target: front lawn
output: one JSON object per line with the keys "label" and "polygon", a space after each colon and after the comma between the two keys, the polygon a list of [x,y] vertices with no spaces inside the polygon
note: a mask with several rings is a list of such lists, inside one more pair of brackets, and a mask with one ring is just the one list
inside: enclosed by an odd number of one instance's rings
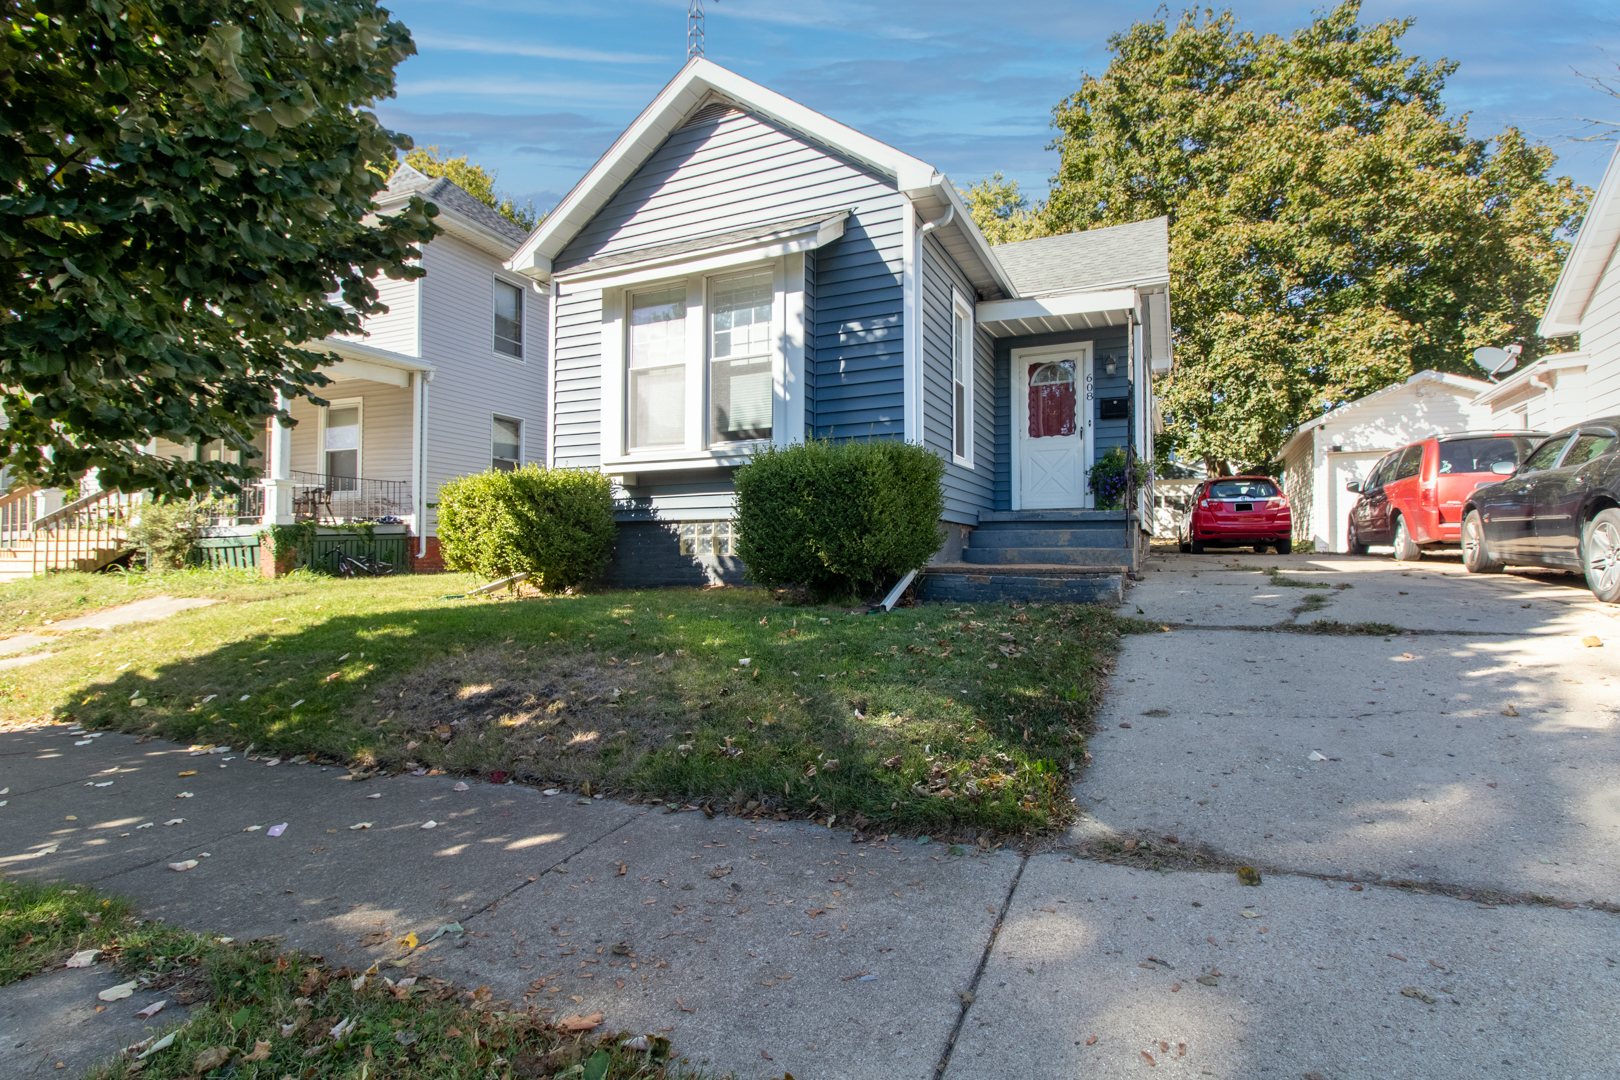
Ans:
{"label": "front lawn", "polygon": [[[1061,825],[1072,815],[1065,774],[1083,759],[1087,724],[1122,633],[1159,629],[1097,608],[1067,605],[924,607],[863,616],[838,608],[783,605],[760,589],[648,590],[565,597],[442,598],[474,586],[466,576],[443,575],[348,581],[302,574],[268,585],[246,575],[176,573],[129,586],[131,593],[218,596],[220,603],[160,622],[68,636],[53,658],[0,674],[0,709],[12,722],[41,717],[284,755],[310,753],[365,769],[425,768],[600,793],[703,802],[716,809],[803,815],[908,831],[1010,832]],[[0,590],[0,610],[61,610],[68,596],[106,597],[115,591],[92,576],[61,575]]]}

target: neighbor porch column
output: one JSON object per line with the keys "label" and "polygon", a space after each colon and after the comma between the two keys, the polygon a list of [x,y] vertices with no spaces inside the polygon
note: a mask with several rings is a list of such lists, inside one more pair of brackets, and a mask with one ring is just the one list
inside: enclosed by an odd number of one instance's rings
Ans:
{"label": "neighbor porch column", "polygon": [[[268,420],[267,474],[261,482],[265,489],[264,515],[262,521],[263,526],[294,524],[293,489],[291,479],[291,453],[292,429],[281,424],[275,417]],[[277,560],[269,535],[261,536],[259,567],[264,576],[278,577],[290,571],[294,557],[286,553]],[[278,391],[275,400],[277,410],[287,411],[289,401]]]}

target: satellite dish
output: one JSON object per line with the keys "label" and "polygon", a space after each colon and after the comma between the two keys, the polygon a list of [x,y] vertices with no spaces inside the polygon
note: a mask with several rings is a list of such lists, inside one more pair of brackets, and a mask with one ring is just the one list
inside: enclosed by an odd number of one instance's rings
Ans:
{"label": "satellite dish", "polygon": [[1505,349],[1493,347],[1482,347],[1475,350],[1472,355],[1475,363],[1493,377],[1501,375],[1512,370],[1517,364],[1519,355],[1523,346],[1513,345]]}

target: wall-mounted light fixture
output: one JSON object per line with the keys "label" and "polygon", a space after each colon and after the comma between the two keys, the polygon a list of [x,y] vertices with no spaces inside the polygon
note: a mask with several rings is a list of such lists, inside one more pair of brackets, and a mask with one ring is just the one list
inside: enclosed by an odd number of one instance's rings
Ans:
{"label": "wall-mounted light fixture", "polygon": [[1104,369],[1107,377],[1114,377],[1117,372],[1117,363],[1116,359],[1112,354],[1105,357]]}

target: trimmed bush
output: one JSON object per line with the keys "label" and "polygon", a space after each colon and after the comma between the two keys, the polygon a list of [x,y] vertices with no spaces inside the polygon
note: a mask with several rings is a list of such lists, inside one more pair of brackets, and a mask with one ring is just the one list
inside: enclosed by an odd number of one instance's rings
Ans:
{"label": "trimmed bush", "polygon": [[737,472],[737,551],[753,581],[766,586],[805,585],[818,599],[868,594],[875,586],[925,565],[943,543],[939,523],[944,507],[944,460],[928,449],[899,441],[817,441],[761,450]]}
{"label": "trimmed bush", "polygon": [[440,488],[438,514],[440,549],[447,568],[472,572],[490,581],[526,572],[546,592],[594,582],[610,557],[616,530],[610,481],[600,473],[567,469],[549,469],[532,464],[511,472],[491,471],[454,479]]}

